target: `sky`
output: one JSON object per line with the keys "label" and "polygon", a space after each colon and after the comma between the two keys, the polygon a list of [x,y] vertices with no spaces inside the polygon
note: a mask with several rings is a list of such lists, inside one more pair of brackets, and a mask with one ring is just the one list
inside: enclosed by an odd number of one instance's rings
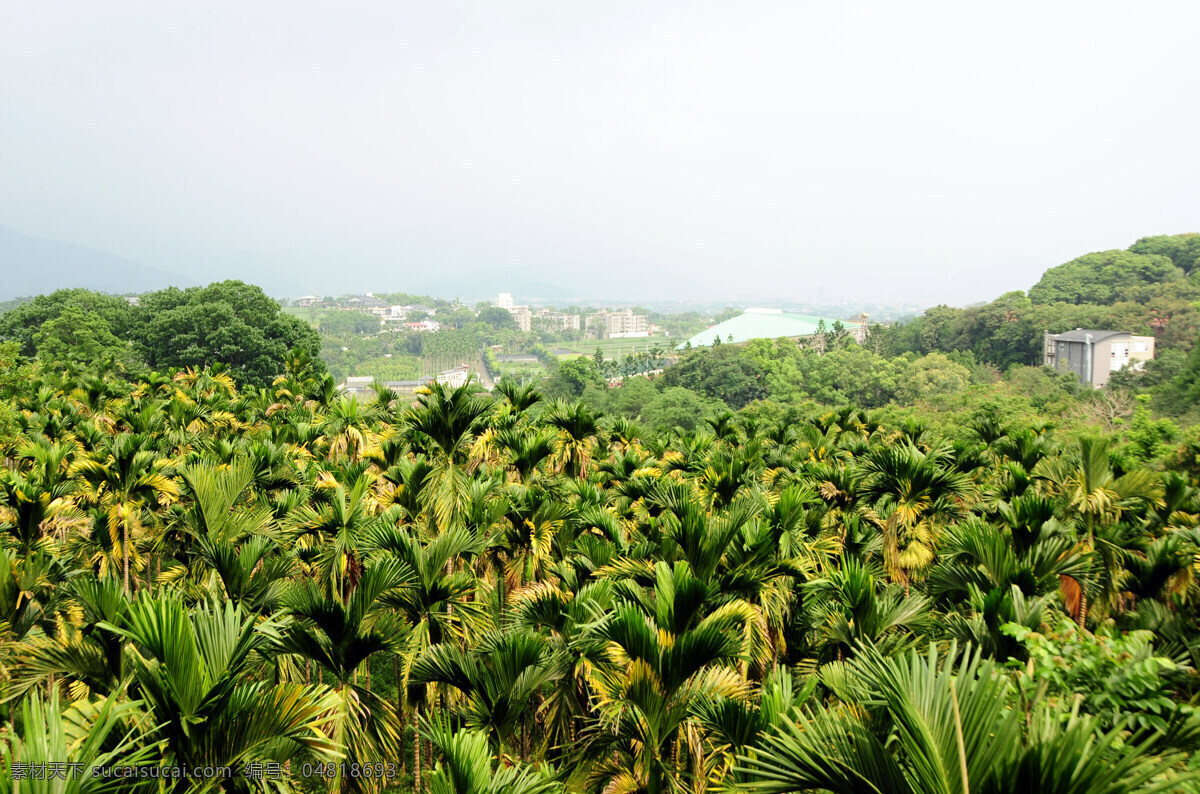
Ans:
{"label": "sky", "polygon": [[988,3],[846,0],[767,2],[455,2],[344,3],[262,0],[227,2],[8,0],[0,6],[0,223],[26,234],[92,247],[203,281],[234,277],[261,284],[274,295],[426,290],[476,298],[501,286],[584,297],[765,301],[859,300],[962,305],[1033,285],[1045,269],[1091,251],[1126,247],[1142,236],[1200,230],[1200,109],[1194,35],[1200,24],[1200,2],[1073,1]]}

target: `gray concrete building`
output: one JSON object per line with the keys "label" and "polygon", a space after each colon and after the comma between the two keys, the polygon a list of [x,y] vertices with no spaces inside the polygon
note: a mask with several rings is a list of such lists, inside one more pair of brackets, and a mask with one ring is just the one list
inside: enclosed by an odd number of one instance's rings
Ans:
{"label": "gray concrete building", "polygon": [[1099,388],[1107,384],[1112,373],[1129,366],[1141,368],[1144,362],[1154,358],[1154,337],[1133,335],[1122,331],[1077,328],[1073,331],[1057,334],[1044,333],[1044,365],[1061,372],[1072,372],[1083,382]]}

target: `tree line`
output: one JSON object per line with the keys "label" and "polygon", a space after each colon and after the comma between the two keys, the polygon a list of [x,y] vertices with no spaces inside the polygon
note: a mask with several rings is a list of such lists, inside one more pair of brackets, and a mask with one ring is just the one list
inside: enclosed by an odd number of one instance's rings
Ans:
{"label": "tree line", "polygon": [[49,295],[39,296],[0,315],[0,341],[14,341],[22,355],[51,363],[68,363],[84,368],[106,362],[134,374],[190,368],[219,368],[235,377],[238,382],[266,387],[280,370],[280,362],[293,351],[309,356],[319,368],[320,339],[305,322],[281,312],[279,305],[256,286],[237,281],[226,281],[184,290],[170,288],[129,299],[80,289],[60,290]]}

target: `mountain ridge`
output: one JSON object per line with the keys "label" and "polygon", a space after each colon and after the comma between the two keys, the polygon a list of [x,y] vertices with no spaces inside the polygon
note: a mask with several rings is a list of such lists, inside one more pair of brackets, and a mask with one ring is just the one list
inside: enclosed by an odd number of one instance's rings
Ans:
{"label": "mountain ridge", "polygon": [[142,264],[103,250],[52,239],[29,236],[0,223],[0,300],[51,293],[59,289],[78,287],[116,294],[140,293],[172,286],[184,287],[195,286],[196,282],[185,275]]}

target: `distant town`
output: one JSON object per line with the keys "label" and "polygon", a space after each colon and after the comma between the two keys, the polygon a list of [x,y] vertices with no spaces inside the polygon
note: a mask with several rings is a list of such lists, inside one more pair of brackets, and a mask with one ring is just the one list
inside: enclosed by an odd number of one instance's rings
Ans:
{"label": "distant town", "polygon": [[[866,335],[870,315],[860,312],[842,317],[807,314],[770,307],[725,308],[716,312],[655,312],[636,308],[535,306],[517,300],[512,292],[500,292],[493,301],[481,301],[473,305],[421,296],[370,293],[331,297],[307,295],[282,301],[287,311],[304,317],[317,326],[328,343],[324,353],[344,393],[357,394],[372,390],[376,380],[397,391],[408,393],[431,381],[458,386],[472,376],[489,386],[505,374],[530,379],[543,374],[550,360],[564,360],[585,355],[611,362],[610,380],[615,383],[627,376],[659,371],[684,350],[719,343],[741,343],[756,339],[788,338],[800,343],[814,343],[828,333],[845,334],[861,344]],[[387,344],[367,342],[367,338],[416,335],[450,335],[468,333],[473,338],[461,345],[412,342],[404,347],[419,358],[413,377],[393,377],[398,351],[383,352],[383,366],[373,366],[371,356],[356,355],[346,368],[338,366],[339,355]],[[373,323],[348,323],[329,313],[372,317]],[[470,333],[471,327],[488,329],[484,339]],[[504,336],[505,326],[518,336]]]}
{"label": "distant town", "polygon": [[[493,306],[508,311],[520,332],[531,333],[537,330],[583,332],[584,338],[600,340],[623,339],[641,339],[658,336],[671,336],[670,330],[655,324],[648,315],[630,308],[575,311],[516,304],[512,293],[499,293]],[[312,295],[284,300],[286,306],[308,309],[322,308],[364,312],[378,317],[381,329],[393,328],[417,332],[436,332],[442,329],[442,323],[435,319],[441,310],[443,316],[469,309],[464,304],[453,302],[441,307],[420,303],[391,304],[372,293],[331,298]],[[739,339],[788,337],[797,339],[818,334],[817,324],[823,322],[830,326],[838,322],[854,329],[853,333],[860,338],[868,320],[866,313],[839,319],[792,312],[777,308],[748,307],[734,318],[707,326],[705,330],[713,330],[723,337],[733,332]],[[691,346],[703,346],[710,337],[701,331],[691,341]],[[488,304],[478,304],[473,312],[476,316]]]}

